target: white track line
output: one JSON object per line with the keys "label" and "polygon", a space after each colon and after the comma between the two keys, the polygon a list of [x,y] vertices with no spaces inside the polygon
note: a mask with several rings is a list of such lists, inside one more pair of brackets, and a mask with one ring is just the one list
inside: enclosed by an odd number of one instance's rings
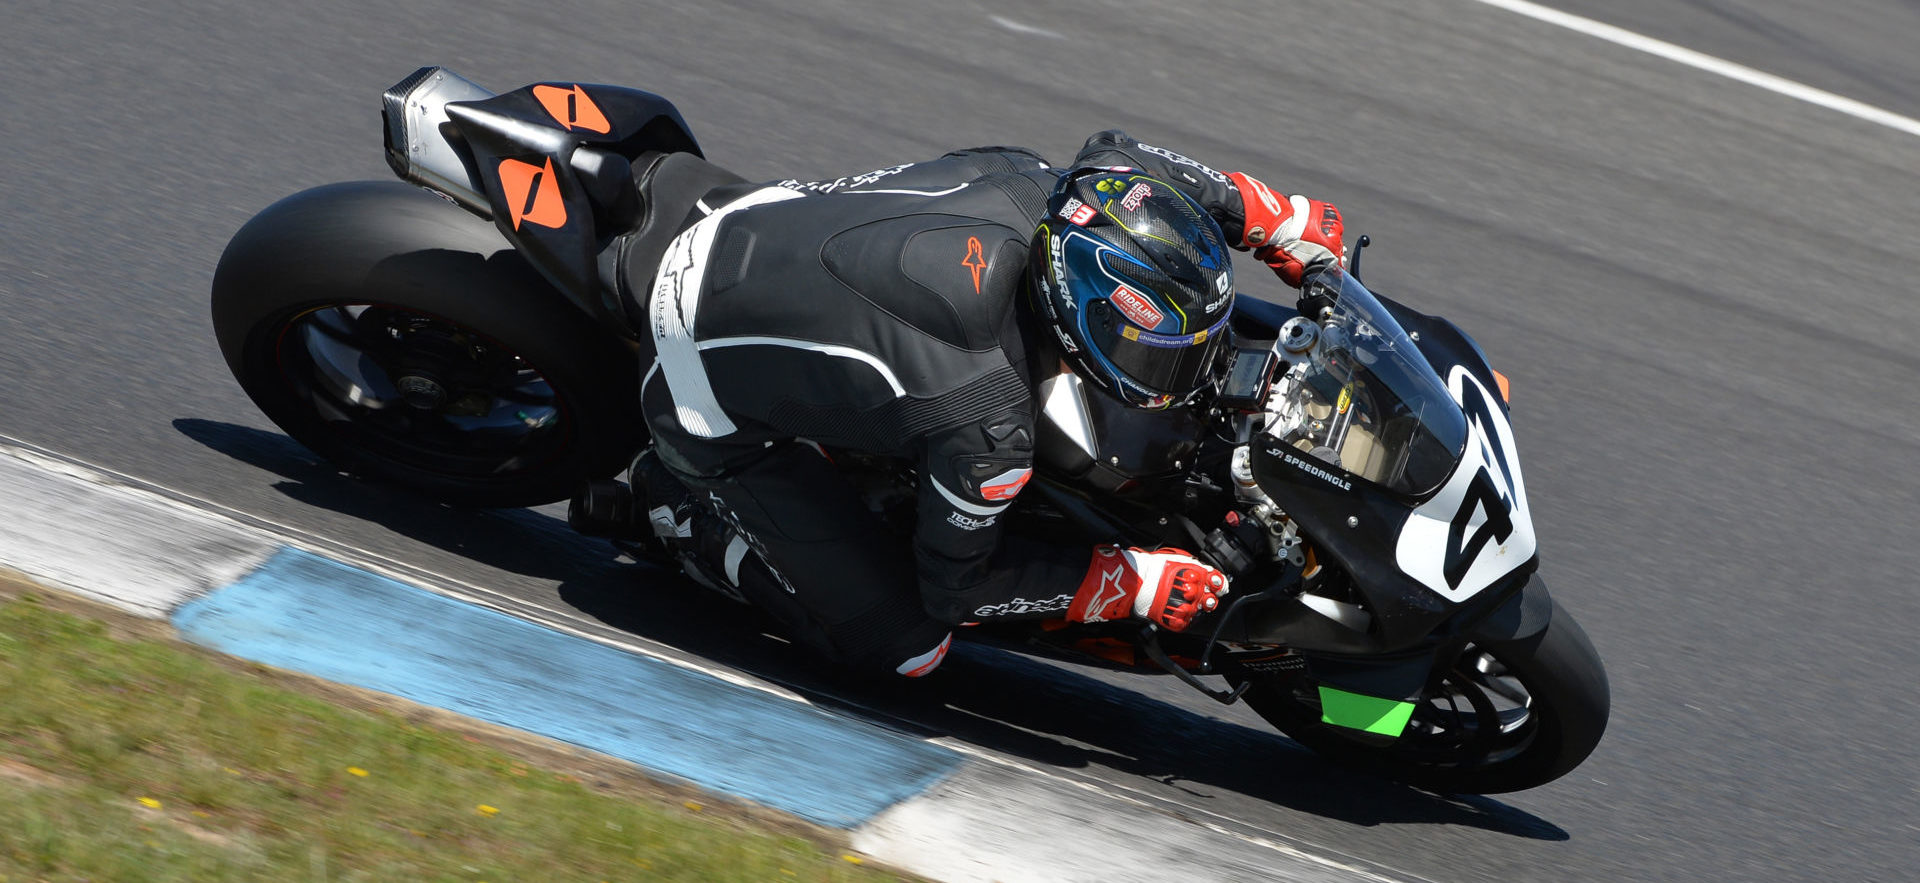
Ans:
{"label": "white track line", "polygon": [[1920,135],[1920,121],[1857,101],[1735,63],[1597,21],[1563,12],[1523,0],[1473,0],[1479,3],[1508,11],[1751,85],[1909,134]]}
{"label": "white track line", "polygon": [[1058,40],[1066,39],[1065,35],[1043,28],[1030,25],[997,15],[991,15],[987,18],[993,23],[1012,32],[1043,37]]}

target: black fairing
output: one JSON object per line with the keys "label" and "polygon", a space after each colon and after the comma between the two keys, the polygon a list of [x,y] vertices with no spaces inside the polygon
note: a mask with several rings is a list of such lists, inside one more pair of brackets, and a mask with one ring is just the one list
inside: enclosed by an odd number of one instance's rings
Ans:
{"label": "black fairing", "polygon": [[[1417,496],[1393,493],[1316,459],[1309,464],[1293,450],[1264,435],[1252,443],[1252,470],[1257,483],[1296,521],[1318,550],[1346,571],[1374,617],[1366,633],[1349,629],[1292,599],[1246,611],[1232,639],[1251,641],[1276,637],[1302,651],[1340,654],[1383,654],[1414,647],[1464,607],[1492,607],[1522,584],[1538,563],[1531,559],[1495,585],[1462,603],[1451,602],[1407,575],[1395,565],[1399,531],[1411,509],[1438,490]],[[1443,377],[1456,364],[1464,366],[1489,389],[1498,388],[1491,369],[1477,345],[1451,321],[1419,313],[1375,293],[1376,298],[1415,339],[1420,350]],[[1242,298],[1240,309],[1248,319],[1283,322],[1296,311]]]}
{"label": "black fairing", "polygon": [[[1410,334],[1415,335],[1418,346],[1443,377],[1452,365],[1462,365],[1489,390],[1499,389],[1499,384],[1485,354],[1474,340],[1450,320],[1417,312],[1373,290],[1374,296]],[[1511,412],[1507,402],[1501,401],[1502,411]]]}
{"label": "black fairing", "polygon": [[[448,103],[446,110],[455,140],[466,146],[498,227],[528,259],[588,313],[618,328],[621,312],[612,288],[601,281],[597,258],[613,238],[639,221],[642,211],[634,184],[632,161],[647,151],[701,153],[678,110],[664,96],[617,86],[542,83],[477,101]],[[517,179],[512,194],[503,180],[502,169],[537,168],[530,181]],[[550,101],[559,89],[571,96],[553,113],[535,92],[544,89]]]}
{"label": "black fairing", "polygon": [[1103,495],[1125,496],[1150,490],[1161,480],[1182,481],[1204,434],[1199,417],[1187,408],[1152,410],[1133,408],[1090,387],[1084,391],[1095,449],[1092,457],[1048,420],[1039,421],[1036,457],[1044,473],[1071,486]]}

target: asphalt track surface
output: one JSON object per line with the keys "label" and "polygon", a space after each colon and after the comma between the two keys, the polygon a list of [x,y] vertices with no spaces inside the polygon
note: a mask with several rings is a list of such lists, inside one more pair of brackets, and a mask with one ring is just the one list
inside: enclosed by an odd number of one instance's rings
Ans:
{"label": "asphalt track surface", "polygon": [[[1078,3],[704,2],[194,4],[24,2],[11,4],[0,34],[0,433],[168,487],[217,507],[493,592],[509,607],[596,623],[1043,766],[1428,880],[1898,880],[1920,862],[1920,748],[1915,747],[1920,497],[1920,139],[1464,0],[1411,3]],[[731,611],[567,534],[550,511],[452,512],[340,477],[268,426],[229,378],[208,329],[206,287],[226,237],[276,197],[329,181],[381,178],[379,91],[422,63],[442,63],[497,89],[546,79],[634,84],[674,98],[714,159],[753,178],[830,177],[984,143],[1021,143],[1064,159],[1086,134],[1109,126],[1343,205],[1353,231],[1375,236],[1364,271],[1374,286],[1471,329],[1512,384],[1546,577],[1609,661],[1615,704],[1611,731],[1591,761],[1557,784],[1497,799],[1445,800],[1328,768],[1238,707],[1224,709],[1168,681],[1047,667],[975,648],[914,691],[833,684]],[[1920,12],[1892,0],[1661,3],[1584,0],[1566,8],[1910,115],[1918,113]]]}

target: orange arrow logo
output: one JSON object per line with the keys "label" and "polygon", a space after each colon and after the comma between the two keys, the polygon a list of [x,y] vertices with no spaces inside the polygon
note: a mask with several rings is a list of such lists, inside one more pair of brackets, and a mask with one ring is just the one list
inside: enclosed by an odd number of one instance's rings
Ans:
{"label": "orange arrow logo", "polygon": [[589,97],[581,86],[575,84],[571,89],[537,84],[532,90],[534,95],[555,119],[570,130],[579,129],[605,134],[610,133],[610,123],[602,112]]}
{"label": "orange arrow logo", "polygon": [[552,158],[548,157],[542,167],[511,159],[503,160],[497,169],[514,228],[518,230],[522,221],[556,229],[564,225],[567,219],[566,211],[553,170]]}
{"label": "orange arrow logo", "polygon": [[981,291],[981,273],[987,266],[983,256],[983,247],[981,241],[976,237],[969,237],[967,243],[967,252],[961,263],[971,270],[973,285],[978,295]]}

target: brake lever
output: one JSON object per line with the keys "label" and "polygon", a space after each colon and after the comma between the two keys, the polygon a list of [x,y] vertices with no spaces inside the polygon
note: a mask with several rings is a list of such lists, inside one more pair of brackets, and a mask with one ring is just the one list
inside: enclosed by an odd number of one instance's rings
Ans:
{"label": "brake lever", "polygon": [[1158,627],[1150,623],[1144,626],[1136,642],[1149,658],[1170,674],[1198,691],[1223,704],[1230,705],[1236,702],[1252,681],[1244,681],[1230,691],[1213,689],[1200,681],[1195,675],[1180,666],[1168,656],[1158,642]]}
{"label": "brake lever", "polygon": [[1349,253],[1347,261],[1347,271],[1354,279],[1363,281],[1360,275],[1360,264],[1362,251],[1372,243],[1369,235],[1361,234],[1356,240],[1354,249]]}
{"label": "brake lever", "polygon": [[[1230,705],[1238,701],[1251,682],[1246,680],[1231,690],[1216,690],[1203,683],[1191,672],[1172,660],[1160,645],[1158,638],[1159,628],[1151,623],[1143,625],[1136,644],[1161,668],[1196,690],[1223,704]],[[1284,576],[1268,588],[1258,592],[1232,596],[1220,610],[1215,625],[1197,666],[1199,673],[1205,675],[1214,674],[1211,662],[1211,653],[1221,643],[1219,639],[1234,615],[1246,604],[1285,595],[1284,590],[1290,582],[1298,583],[1297,573],[1290,580]]]}

